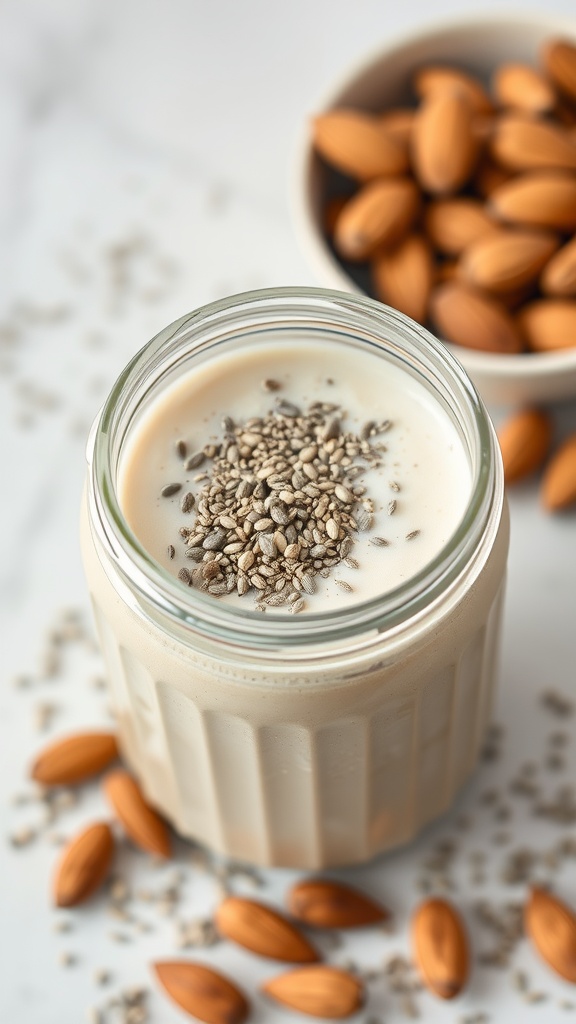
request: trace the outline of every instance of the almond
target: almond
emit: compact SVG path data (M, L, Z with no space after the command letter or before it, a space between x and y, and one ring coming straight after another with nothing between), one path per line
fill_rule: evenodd
M415 913L412 924L412 938L415 961L423 980L432 992L444 999L452 999L460 993L465 985L469 974L469 946L464 926L459 914L451 904L441 898L432 898L423 902Z
M34 780L45 785L68 785L81 782L100 772L119 756L116 738L111 732L86 732L76 734L53 742L43 749L32 766L31 775Z
M262 987L262 991L280 1003L302 1013L321 1018L342 1019L352 1015L362 1006L364 999L363 985L359 979L346 971L333 967L321 965L296 969L266 982Z
M576 100L576 44L564 39L550 41L544 48L543 55L543 61L545 69L556 86L572 100Z
M542 290L549 295L563 297L576 296L576 237L569 242L554 255L545 268L541 276L540 282Z
M433 278L433 263L431 250L425 239L419 235L410 235L393 250L385 251L375 257L372 264L372 277L375 296L381 301L388 304L421 323L426 320L428 304Z
M432 201L428 204L425 214L425 225L428 236L435 248L448 255L458 255L467 247L480 239L502 230L487 213L483 203L476 199L464 197Z
M408 167L406 148L394 135L387 132L378 118L364 112L347 109L339 109L317 116L313 122L313 140L316 149L327 162L350 177L363 182L385 175L393 176L403 173Z
M543 480L541 494L544 507L550 511L558 511L576 503L576 434L573 434L565 441L554 455L546 469Z
M576 916L571 909L547 891L538 887L533 887L524 910L524 922L526 931L541 956L548 965L566 980L576 983Z
M415 184L407 179L379 179L366 185L347 203L336 221L334 239L335 247L342 256L350 260L366 260L378 247L395 245L406 234L415 218L419 208L419 195Z
M492 79L492 91L500 106L513 108L533 114L545 114L551 112L556 104L556 96L553 88L548 80L539 72L529 65L518 63L506 63L499 66Z
M293 886L288 896L288 908L291 914L306 925L323 928L343 928L360 927L383 921L389 917L388 911L366 895L342 883L319 878L301 881Z
M243 898L229 896L221 903L216 912L215 918L216 926L222 935L257 954L279 960L298 963L309 963L318 961L320 957L308 940L295 925L277 911L257 901Z
M491 194L489 208L498 218L523 225L555 229L568 232L576 229L576 176L560 171L542 171L518 176L494 190Z
M514 354L520 352L523 346L521 335L513 320L501 304L458 282L448 282L439 286L431 296L431 315L441 335L450 342L470 348L492 352Z
M152 965L157 977L168 994L180 1008L207 1024L241 1024L247 1019L249 1012L249 1004L241 990L221 973L204 965L187 961L156 962Z
M503 461L505 482L510 484L522 479L539 469L547 455L550 445L552 433L552 424L549 416L543 412L535 409L526 409L512 416L497 430Z
M479 288L495 292L509 292L535 282L543 268L558 246L558 240L553 234L531 231L510 231L498 232L488 238L482 238L466 250L461 261L462 278Z
M482 114L493 112L493 106L491 101L479 80L467 73L453 67L441 65L429 65L419 70L414 78L413 84L415 92L420 98L425 99L441 91L458 92L466 98L472 111Z
M109 871L114 851L114 842L111 828L105 823L96 823L85 829L66 846L57 865L54 883L54 899L57 907L72 907L87 900L103 883Z
M128 835L137 846L153 855L168 858L171 851L169 834L166 824L153 808L146 801L136 780L125 770L118 770L109 774L104 781L105 794Z
M415 174L423 189L434 194L450 194L461 188L470 178L477 158L478 144L474 134L470 106L466 98L457 92L440 90L431 94L425 101L417 114L412 135L412 157Z
M518 324L526 339L530 349L539 352L543 352L576 347L576 300L562 299L545 299L533 302L523 308L518 315Z
M576 142L565 128L526 117L516 116L503 116L498 121L490 145L490 150L497 161L512 170L525 171L550 168L576 170Z

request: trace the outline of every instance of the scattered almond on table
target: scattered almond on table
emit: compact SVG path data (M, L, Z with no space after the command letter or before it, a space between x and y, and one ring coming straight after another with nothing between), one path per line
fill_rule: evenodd
M489 89L465 69L429 65L416 70L412 83L418 106L378 111L335 109L315 117L313 125L314 146L323 160L349 182L345 186L340 176L329 180L323 224L338 256L346 263L364 263L369 267L372 295L432 328L451 343L494 353L543 352L576 345L576 44L559 38L544 45L538 68L519 63L503 63L493 74Z
M503 462L505 483L511 485L524 479L544 467L540 490L541 504L548 512L559 512L576 504L576 435L571 435L550 455L553 429L550 415L542 410L528 408L511 415L500 427L498 433Z
M325 930L378 926L389 919L391 913L371 896L333 878L317 876L300 879L287 891L287 913L260 901L232 895L224 896L214 914L212 929L250 952L298 966L267 980L260 989L265 996L287 1008L321 1019L346 1019L364 1006L369 971L320 963L320 955L299 925ZM421 901L412 915L411 940L413 961L421 980L431 993L442 999L453 1000L466 988L473 963L467 929L457 905L435 895ZM251 1014L250 1001L236 982L211 966L188 959L158 961L150 965L163 989L184 1012L206 1024L243 1024ZM88 825L64 847L56 868L53 894L58 907L73 908L96 894L111 870L115 845L112 829L106 821ZM538 885L529 890L523 909L525 932L539 955L550 968L566 980L576 983L576 913L556 896ZM128 836L144 850L167 857L170 851L167 825L147 803L135 779L120 768L103 779L103 789ZM37 765L47 765L55 787L62 779L83 781L105 766L104 750L109 760L118 755L114 734L81 733L50 744L37 756L32 772L37 773ZM510 425L502 447L509 480L535 470L547 453L551 429L549 418L536 410L524 410ZM395 983L407 999L415 983L404 976L410 962L399 959L389 967L400 975ZM556 715L568 713L567 705L553 692L545 695L546 707ZM576 435L564 446L572 466L576 467ZM515 883L529 878L519 862L515 868ZM86 736L106 736L101 746L84 740ZM539 993L526 992L526 1002L538 1001ZM522 973L517 985L524 991L527 984Z

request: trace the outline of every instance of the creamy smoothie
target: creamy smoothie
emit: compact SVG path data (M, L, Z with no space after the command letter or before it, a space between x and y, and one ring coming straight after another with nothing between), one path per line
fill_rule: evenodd
M406 372L368 352L360 354L337 344L327 347L296 338L289 351L267 343L215 358L174 384L144 412L128 443L120 470L120 503L129 525L149 553L166 568L212 595L265 611L324 611L367 600L388 592L421 570L445 545L461 520L470 495L471 469L461 436L445 411L424 386ZM216 469L213 449L218 449L221 482L231 481L231 489L210 495ZM265 433L274 431L281 427L281 452L276 458L279 443Z
M256 863L311 868L360 862L410 839L449 806L476 764L491 709L508 539L502 470L493 428L460 367L437 341L403 317L373 302L334 293L282 289L224 300L171 326L136 356L111 393L88 444L89 471L82 516L83 556L124 756L151 800L180 832L215 850Z

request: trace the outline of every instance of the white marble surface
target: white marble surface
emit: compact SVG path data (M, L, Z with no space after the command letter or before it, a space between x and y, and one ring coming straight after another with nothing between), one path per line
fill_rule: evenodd
M110 930L135 931L112 920L103 899L64 917L73 923L71 933L54 934L55 913L49 906L49 879L57 849L44 837L15 852L6 837L39 817L36 805L13 806L13 794L26 792L25 767L42 740L33 723L39 701L55 708L48 735L106 719L104 696L89 682L99 670L98 656L84 642L66 645L62 678L42 681L40 669L45 633L67 606L89 615L78 550L77 513L83 475L85 433L113 379L136 348L177 315L217 296L257 286L315 283L300 255L291 229L288 184L295 135L314 101L344 65L389 35L417 25L430 16L425 0L397 6L372 0L295 0L287 6L256 0L214 3L193 0L5 0L0 10L0 446L2 493L0 543L0 612L2 619L0 916L1 1024L77 1024L123 985L150 984L149 961L175 955L172 922L145 910L155 929L124 945L111 941ZM575 768L574 719L557 720L538 703L546 686L575 696L576 517L548 518L539 511L535 484L529 483L511 495L512 539L502 681L496 714L506 731L503 757L481 769L454 812L409 849L341 876L356 881L391 905L398 921L395 935L360 933L329 955L334 963L351 956L365 966L376 966L394 951L407 952L407 920L416 900L414 885L437 840L458 836L462 845L452 873L476 951L489 948L492 936L473 917L472 902L483 896L498 904L523 898L524 885L505 886L499 877L508 851L529 843L545 852L576 832L530 816L526 801L507 799L506 784L526 759L543 760L548 734L561 727L569 734L567 765ZM484 1011L491 1021L534 1020L556 1023L571 1017L560 1001L573 998L573 989L542 967L524 940L513 956L513 966L529 972L531 989L545 992L548 1001L525 1005L511 983L510 972L477 966L468 993L454 1005L439 1004L426 994L417 998L424 1017L442 1023ZM190 851L182 844L177 860L186 872L180 916L191 918L211 910L217 895L212 881L190 865ZM236 976L248 991L276 970L223 943L200 955ZM398 1000L382 979L371 985L369 1003L357 1020L405 1020ZM105 809L95 786L56 825L64 836ZM576 906L575 861L561 860L558 870L540 863L535 870ZM159 886L171 869L155 875L141 857L124 849L118 869L137 884ZM149 1001L151 1024L176 1024L184 1016L155 990ZM480 795L495 785L514 810L510 822L499 822ZM279 900L293 874L267 871L262 895ZM296 1022L296 1015L271 1008L257 996L252 1020ZM486 883L470 885L470 851L487 851ZM575 426L574 406L554 410L559 433ZM438 16L475 10L461 0L439 0ZM108 990L97 989L92 971L102 965L115 972ZM545 795L571 777L542 769ZM33 677L29 687L17 690L11 680L21 672ZM64 969L58 957L67 950L77 955L77 964ZM574 13L573 0L554 0L557 13ZM493 845L494 834L509 832L507 845ZM120 1019L107 1013L102 1024Z

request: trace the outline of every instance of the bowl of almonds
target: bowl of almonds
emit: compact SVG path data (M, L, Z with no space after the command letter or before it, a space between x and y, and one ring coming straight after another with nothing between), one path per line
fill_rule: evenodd
M554 17L505 15L450 23L420 32L379 51L339 81L308 124L299 156L296 211L298 232L317 275L330 287L365 293L409 315L451 346L489 404L502 405L559 400L576 396L576 23Z

